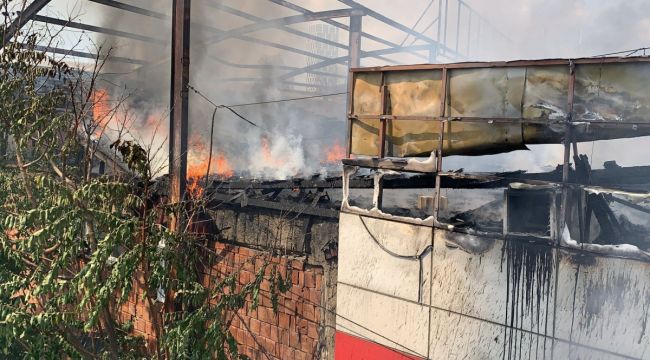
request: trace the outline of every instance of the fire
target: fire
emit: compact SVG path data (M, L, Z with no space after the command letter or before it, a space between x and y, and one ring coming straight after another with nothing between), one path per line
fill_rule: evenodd
M209 163L209 174L215 174L222 178L229 178L233 176L234 172L226 157L221 153L217 153L213 152L211 160L209 160L209 152L208 147L199 135L193 135L189 141L189 146L187 174L188 183L187 190L192 197L197 198L203 195L204 189L200 183L200 179L207 175Z
M93 120L96 126L94 133L95 136L101 136L105 130L107 126L111 120L112 116L111 115L112 109L110 108L108 90L101 88L96 88L92 94L92 114Z
M268 165L269 166L282 166L284 165L284 161L282 159L278 159L274 157L270 148L269 139L264 136L262 136L261 141L261 145L262 155L264 160Z
M335 163L346 157L346 151L344 147L339 144L341 143L337 140L334 145L330 148L328 150L326 153L326 159L322 162L327 163Z

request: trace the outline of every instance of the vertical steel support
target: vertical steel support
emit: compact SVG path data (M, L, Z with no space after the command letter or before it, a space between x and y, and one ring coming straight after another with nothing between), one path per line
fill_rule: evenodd
M186 188L188 129L188 95L190 48L190 8L191 0L173 0L172 31L171 83L170 106L171 107L170 122L169 147L170 193L170 200L172 204L177 204L183 200Z
M360 66L361 43L362 21L362 15L354 15L350 17L349 44L349 68L355 68Z
M446 105L448 101L448 79L449 77L447 67L443 67L441 76L442 80L441 89L441 100L439 113L441 121L440 122L440 133L437 153L436 156L436 172L434 206L434 224L438 223L439 213L441 181L440 172L442 172L442 165L443 149L445 125L446 121L442 119L446 116ZM452 126L450 122L448 126Z
M570 162L570 158L572 135L573 108L574 102L575 76L575 64L570 60L569 67L568 101L568 114L565 123L564 154L564 159L562 177L563 188L562 193L562 201L560 213L560 218L558 222L560 228L558 230L557 234L561 234L566 224L569 190L569 186L568 182L569 178Z
M361 47L362 25L362 15L354 15L350 17L349 38L349 48L348 63L349 69L361 66L360 65ZM348 78L348 86L347 103L346 107L347 111L348 128L347 133L347 157L349 158L351 153L352 137L352 119L351 117L353 113L353 93L354 83L353 85L354 78L353 74L350 70Z
M457 15L456 34L456 39L455 50L457 54L459 50L460 30L460 25L462 8L462 4L459 0L458 2L457 11Z

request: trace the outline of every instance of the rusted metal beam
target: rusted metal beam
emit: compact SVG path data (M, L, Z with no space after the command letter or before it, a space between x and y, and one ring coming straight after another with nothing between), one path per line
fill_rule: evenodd
M67 28L71 28L100 33L137 40L165 45L167 41L163 39L156 38L113 29L97 26L61 19L49 17L50 16L34 15L32 20L44 23L51 24Z
M356 68L351 71L355 72L386 71L430 70L441 69L454 69L477 68L510 67L521 67L543 65L562 65L569 66L570 61L576 65L587 64L605 64L616 63L639 62L650 62L650 56L636 56L632 57L596 57L569 59L520 60L512 61L476 62L464 62L441 64L426 64L406 65L384 66ZM428 49L427 45L423 46L415 46L410 48L422 49L420 50ZM376 52L388 51L392 49L383 49Z
M172 204L176 204L184 200L186 186L188 132L188 123L189 109L188 92L190 56L190 0L173 0L172 52L170 108L169 159L170 185L170 200ZM177 226L183 223L180 213L175 221Z
M18 14L16 19L8 26L3 30L3 41L0 45L1 50L20 30L25 24L29 21L52 0L34 0L31 4L26 7Z
M215 203L207 205L210 206L236 205L239 209L250 206L251 207L263 208L272 210L276 210L291 214L309 216L313 216L327 218L338 218L340 212L336 209L331 209L327 208L315 207L307 203L301 203L286 201L270 201L253 198L245 198L245 200L241 199L242 197L234 198L232 194L210 193L209 198Z

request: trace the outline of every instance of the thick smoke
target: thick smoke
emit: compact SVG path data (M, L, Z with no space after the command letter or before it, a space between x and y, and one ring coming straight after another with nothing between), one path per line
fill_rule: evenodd
M214 107L209 101L221 105L244 104L345 91L345 67L339 66L341 82L332 86L305 92L306 88L299 83L305 82L306 76L283 80L281 76L292 68L300 68L307 65L306 56L277 48L286 45L309 52L310 41L274 28L244 35L248 38L219 38L223 32L259 21L293 15L297 13L268 2L226 2L209 0L192 3L191 52L190 85L201 93L190 92L190 143L203 147L210 142L211 123ZM222 107L216 112L213 141L213 153L224 156L237 175L265 178L283 178L320 172L328 149L337 143L343 143L344 131L345 96L334 96L319 99L233 107L235 114ZM147 126L153 114L160 116L161 130L155 137L159 138L168 128L165 111L169 105L169 87L170 19L161 20L110 10L103 13L103 25L139 34L145 34L166 40L165 43L148 44L140 41L120 39L104 43L113 48L113 55L141 59L149 63L136 72L116 75L115 80L121 87L116 90L130 92L129 104L144 120L137 122L135 128L145 141L152 137ZM154 0L136 4L159 13L169 15L171 6ZM245 12L256 15L257 19L246 19L218 9L220 4L232 12ZM190 165L208 160L207 151L202 158L189 159ZM126 72L123 65L113 65L108 72ZM300 31L309 32L307 26L294 26ZM199 153L190 149L190 155Z
M499 0L487 2L475 0L466 2L475 10L470 26L466 15L461 15L460 30L456 32L456 1L450 0L446 34L448 47L459 45L469 60L502 60L589 56L649 45L650 4L640 0L627 1ZM298 13L265 0L247 2L207 0L192 3L192 23L191 84L214 103L229 105L305 96L307 75L283 79L282 74L309 64L309 58L302 54L279 49L271 44L313 52L313 42L278 29L266 29L235 38L219 39L219 33L264 20L293 15ZM245 106L233 108L238 114L258 125L254 127L226 109L217 110L215 121L213 151L226 157L237 175L259 177L287 177L321 172L327 149L345 142L345 96L334 96L319 99ZM162 147L162 157L166 156L165 140L168 129L170 50L171 19L157 19L117 10L91 3L85 4L82 13L101 18L99 25L156 38L163 41L151 43L122 38L96 39L97 43L113 48L113 55L145 60L149 63L135 72L132 65L112 63L106 72L115 74L111 81L118 85L116 91L130 93L129 106L138 115L134 127L147 142L154 138L155 147ZM562 161L562 148L557 146L536 146L533 151L521 151L494 156L487 160L478 162L470 158L450 158L445 161L446 167L470 170L503 170L526 169L533 171L549 170ZM443 37L438 33L438 0L427 8L428 0L411 0L408 6L390 0L367 0L359 2L409 27L413 26L426 8L416 29L435 39ZM640 138L581 144L579 150L593 158L592 166L600 168L605 160L620 159L619 164L628 166L643 164L642 153L621 150L647 145L647 139ZM196 93L190 92L190 136L209 144L213 106ZM364 31L392 42L418 45L423 43L371 18L365 18L363 24ZM408 54L387 55L383 58L363 58L362 66L428 62L425 51L419 56ZM341 80L326 88L312 89L312 94L345 92L345 63L335 67ZM346 8L337 1L304 0L299 4L314 11ZM172 3L149 0L132 4L169 16ZM363 38L362 49L368 51L383 48L382 44ZM335 41L347 44L347 32L340 30ZM290 28L309 33L309 24L298 24ZM157 118L159 126L154 137L150 128ZM246 18L232 14L238 12L253 14ZM338 49L338 56L346 56L346 50ZM453 61L440 55L436 61ZM217 9L220 4L230 11Z

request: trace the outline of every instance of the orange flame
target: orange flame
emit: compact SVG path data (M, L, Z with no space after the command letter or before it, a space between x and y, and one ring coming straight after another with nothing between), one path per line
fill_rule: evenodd
M263 158L268 165L269 166L282 166L285 162L281 159L275 159L270 148L270 146L268 138L262 135L261 140L261 146L262 154Z
M339 144L341 143L337 140L334 145L327 150L326 155L326 159L322 161L324 162L322 163L336 163L340 161L342 159L346 157L346 151L344 147Z
M208 147L199 135L193 135L189 140L190 151L189 152L187 174L188 184L187 189L189 193L193 198L197 198L203 195L204 190L200 183L200 179L206 175L208 171L208 163L210 174L215 174L222 178L229 178L233 176L234 172L226 157L222 154L213 152L212 159L208 162L209 152Z
M111 120L111 109L109 103L109 99L108 90L101 88L96 88L92 94L92 114L93 120L96 126L97 126L94 132L94 136L101 136L107 126Z

